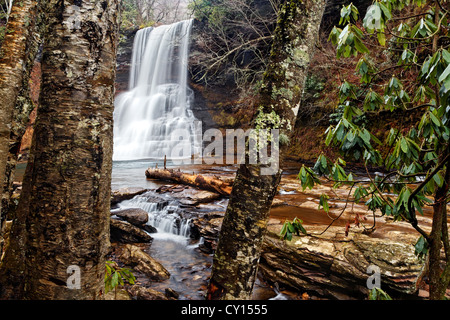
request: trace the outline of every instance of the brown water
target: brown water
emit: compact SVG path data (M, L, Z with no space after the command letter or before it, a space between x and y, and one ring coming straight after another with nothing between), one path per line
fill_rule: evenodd
M201 300L205 298L213 260L213 256L205 253L198 249L199 242L162 232L151 235L154 239L151 246L141 246L141 248L162 264L171 274L170 279L160 282L153 282L142 276L138 276L138 281L147 287L163 292L169 287L180 294L179 299L184 300ZM148 189L155 189L166 183L158 181L147 180L145 176L145 170L150 167L163 167L162 161L136 161L132 162L115 162L113 167L112 182L112 189L116 190L126 187L140 187ZM234 177L237 166L221 166L187 165L180 168L183 172L207 174L217 174L221 176ZM253 299L260 300L273 298L278 295L273 288L259 278L255 284ZM211 203L199 205L197 209L203 211L225 211L228 201L227 199L220 199ZM168 163L167 168L175 167Z

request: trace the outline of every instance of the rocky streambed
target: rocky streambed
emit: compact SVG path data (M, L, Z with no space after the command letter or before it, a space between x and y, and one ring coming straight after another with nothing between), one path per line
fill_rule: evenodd
M311 191L301 191L293 170L284 175L272 208L267 234L264 243L259 270L259 278L255 288L254 299L366 299L368 293L367 282L371 274L369 267L379 267L382 288L395 298L406 299L420 299L427 296L427 283L422 279L424 263L414 255L414 246L419 236L408 223L394 222L388 218L367 211L363 205L346 206L344 200L348 192L345 188L334 190L326 185ZM157 186L149 190L139 189L117 192L115 197L121 197L121 201L116 202L120 210L135 207L148 213L149 219L145 225L156 224L157 233L150 233L152 241L139 245L141 250L158 261L170 274L169 278L156 280L138 271L138 278L144 287L159 292L159 298L196 299L204 298L211 268L213 254L216 246L228 199L215 193L188 186L153 181ZM285 220L292 220L296 217L302 219L309 235L295 236L291 242L280 239L279 233ZM330 211L328 215L318 209L319 198L322 193L330 194ZM206 175L211 174L220 178L220 169L202 168L196 171ZM430 216L426 214L418 219L426 231L431 225ZM222 174L229 180L233 172L224 170Z

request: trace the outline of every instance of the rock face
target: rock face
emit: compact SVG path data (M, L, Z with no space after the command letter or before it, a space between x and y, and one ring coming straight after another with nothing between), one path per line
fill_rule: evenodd
M132 53L134 37L139 28L134 28L136 29L121 31L121 38L118 46L117 59L116 84L115 83L116 91L116 95L129 89L129 75L131 68Z
M128 290L131 295L137 299L135 300L152 300L150 301L157 300L169 300L164 294L158 291L154 290L150 288L141 287L141 286L137 285L133 286Z
M110 219L110 238L111 242L130 243L149 243L154 239L143 230L125 221L121 221L116 219Z
M280 240L278 235L282 226L278 223L270 226L264 243L260 266L260 270L266 279L290 287L304 291L309 291L324 297L342 299L365 299L368 293L367 282L372 273L368 273L368 266L376 266L380 268L381 274L381 287L390 293L402 296L412 296L417 290L416 283L421 273L423 264L415 257L413 244L418 238L398 232L397 237L382 238L375 238L356 232L350 232L346 238L342 227L331 227L323 236L306 236L296 237L290 242ZM309 232L318 232L324 228L307 227Z
M148 191L147 189L136 187L132 187L128 188L123 188L118 190L114 190L111 195L111 205L114 206L121 202L125 200L129 200L133 198L138 195L140 195Z
M199 249L206 253L210 254L215 250L217 246L217 242L219 235L224 215L224 212L213 212L206 214L202 217L197 218L192 221L194 231L198 229L197 236L203 238L203 243L199 245Z
M118 257L125 265L130 266L135 270L144 274L149 277L149 279L156 281L160 281L164 280L169 279L170 273L157 261L138 247L134 245L128 244L119 248L119 252Z
M130 208L132 209L127 209L116 211L113 214L122 219L130 223L135 226L142 228L148 221L148 214L145 210L137 208Z
M324 226L306 226L310 236L295 236L291 242L281 240L279 236L282 225L278 219L270 219L268 230L263 246L259 269L265 280L274 283L303 292L308 292L322 297L334 299L366 299L368 294L367 281L372 274L367 272L369 266L376 266L380 268L381 274L381 287L393 296L406 297L417 297L417 282L424 264L414 255L414 244L417 240L417 235L413 232L407 233L397 230L383 231L383 237L364 235L361 229L353 228L345 237L345 228L341 226L331 226L324 235L317 235L324 230ZM204 252L211 253L215 250L224 214L211 213L193 221L200 234L204 239L204 244L199 247Z
M184 205L195 206L202 203L208 203L220 198L219 194L207 191L202 190L198 190L189 187L178 193L173 193L171 196L176 199L178 199L180 203Z

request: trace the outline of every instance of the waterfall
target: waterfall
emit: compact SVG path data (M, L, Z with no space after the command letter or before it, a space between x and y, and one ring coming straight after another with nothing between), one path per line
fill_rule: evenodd
M192 20L186 20L169 25L165 25L155 28L146 28L139 30L136 34L133 47L132 62L129 84L129 91L121 94L115 99L114 126L114 153L113 160L118 161L145 159L162 159L165 155L169 158L174 147L185 148L190 148L192 155L195 151L193 147L199 145L194 125L196 119L190 108L193 98L193 91L188 87L187 82L189 47ZM189 137L183 137L181 142L171 137L175 129L183 130L189 133Z

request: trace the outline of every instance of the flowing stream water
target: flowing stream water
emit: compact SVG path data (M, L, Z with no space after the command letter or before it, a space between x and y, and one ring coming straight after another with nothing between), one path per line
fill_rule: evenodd
M118 204L117 210L131 208L139 208L147 211L149 219L148 224L156 228L158 232L151 235L154 239L151 245L144 248L150 255L161 263L171 274L170 280L162 282L149 282L145 278L137 279L162 292L168 287L180 293L180 299L203 299L206 291L207 280L211 270L212 256L203 253L197 248L201 241L194 241L190 238L191 222L184 214L177 200L158 194L154 190L163 184L145 179L145 170L159 162L159 167L163 167L162 160L167 155L167 166L171 166L175 157L171 157L174 147L191 150L190 155L195 154L201 144L201 137L195 129L196 119L190 107L194 98L192 90L187 86L187 79L189 47L192 19L169 25L142 29L137 32L134 42L129 87L128 91L117 96L115 102L114 125L114 147L112 185L113 190L131 187L140 187L153 190L144 194ZM223 199L207 205L225 211L226 203ZM182 130L186 133L181 140L171 134L177 130ZM199 172L199 167L188 166L188 172Z
M139 208L148 212L149 219L148 224L156 228L158 232L150 234L153 238L151 245L139 246L164 266L171 274L170 279L162 282L151 282L144 277L138 277L139 282L163 293L166 288L171 288L180 294L179 299L186 300L201 300L205 298L207 284L213 260L212 255L203 253L198 247L203 241L190 239L190 218L184 213L178 202L169 195L159 194L154 191L166 183L157 181L147 180L144 173L148 167L163 166L162 161L132 161L128 162L114 162L112 181L113 190L130 187L143 187L151 191L120 203L112 211L130 208ZM254 298L259 300L273 298L284 300L285 296L278 294L258 279L254 291ZM228 173L233 169L210 166L197 166L193 165L181 167L183 171L199 173ZM227 199L219 199L210 203L199 206L194 210L213 211L225 211L227 204ZM180 168L167 161L168 168Z

